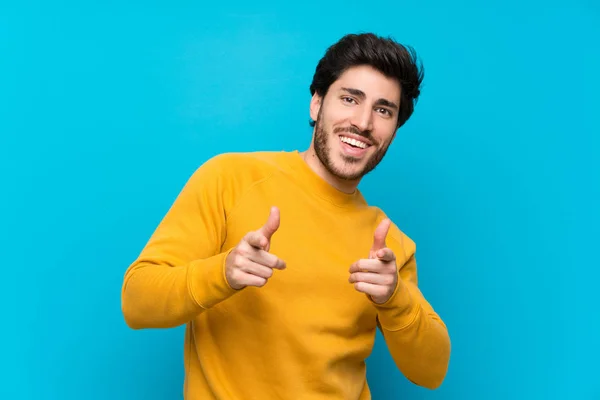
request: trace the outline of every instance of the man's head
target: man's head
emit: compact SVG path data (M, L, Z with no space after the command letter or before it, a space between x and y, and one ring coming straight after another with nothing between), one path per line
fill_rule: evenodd
M317 66L310 89L313 96L310 104L311 124L314 128L312 149L329 176L333 179L356 183L366 174L374 169L383 158L397 131L412 115L415 103L419 95L423 74L412 48L403 46L390 39L381 38L373 34L346 35L329 49Z

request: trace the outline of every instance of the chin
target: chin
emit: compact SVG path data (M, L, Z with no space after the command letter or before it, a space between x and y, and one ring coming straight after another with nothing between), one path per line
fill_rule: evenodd
M326 167L330 172L338 178L349 181L353 181L361 179L365 174L365 160L356 159L343 155L337 155Z

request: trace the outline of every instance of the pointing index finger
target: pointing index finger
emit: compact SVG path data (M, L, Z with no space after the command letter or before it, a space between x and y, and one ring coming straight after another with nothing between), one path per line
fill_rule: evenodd
M381 260L373 259L362 259L350 265L349 271L350 273L359 272L380 272L382 269L382 264Z

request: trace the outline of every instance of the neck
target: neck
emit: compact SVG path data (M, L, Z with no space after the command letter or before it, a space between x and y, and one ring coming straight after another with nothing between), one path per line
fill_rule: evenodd
M303 159L314 172L336 189L344 193L353 194L356 190L359 182L358 180L354 181L346 180L337 177L327 170L316 154L312 146L305 151L300 153Z

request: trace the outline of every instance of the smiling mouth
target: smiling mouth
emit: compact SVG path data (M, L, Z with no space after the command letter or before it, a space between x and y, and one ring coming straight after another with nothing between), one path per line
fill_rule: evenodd
M349 145L355 148L361 149L365 149L371 145L356 139L343 136L340 136L340 141Z

